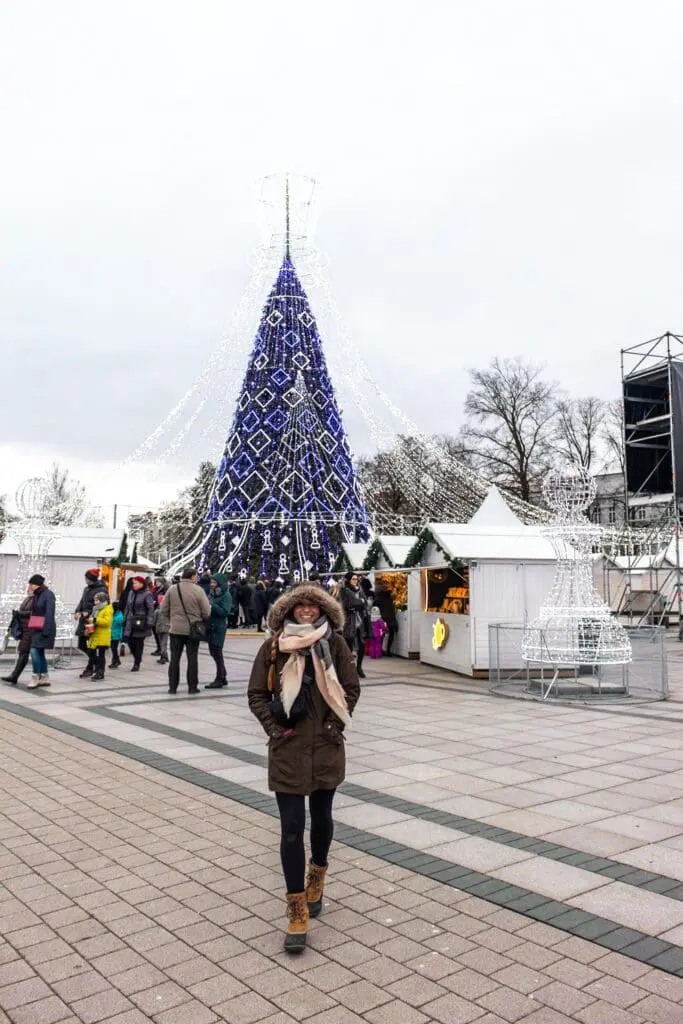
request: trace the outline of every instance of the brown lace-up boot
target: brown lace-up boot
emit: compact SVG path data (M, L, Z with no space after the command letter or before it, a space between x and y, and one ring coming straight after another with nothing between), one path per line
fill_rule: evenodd
M321 913L325 877L326 875L327 867L320 867L310 861L308 867L308 872L306 882L306 894L309 916L315 918Z
M306 945L309 915L306 892L292 894L287 893L288 914L289 922L284 944L284 948L287 952L294 953L302 952Z

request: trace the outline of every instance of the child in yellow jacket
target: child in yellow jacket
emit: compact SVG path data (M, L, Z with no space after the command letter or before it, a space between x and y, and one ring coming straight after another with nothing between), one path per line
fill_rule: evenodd
M89 634L87 642L89 649L95 652L95 661L92 681L104 680L105 676L106 654L111 645L111 634L113 618L113 610L107 594L103 592L95 596L91 622L86 625L86 633Z

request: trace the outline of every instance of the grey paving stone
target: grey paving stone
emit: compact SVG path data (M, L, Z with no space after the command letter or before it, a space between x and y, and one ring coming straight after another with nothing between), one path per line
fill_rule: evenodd
M625 947L639 941L643 937L640 933L628 928L622 927L600 937L596 937L595 941L600 945L619 952Z
M555 918L558 918L565 914L570 909L567 905L551 900L534 907L529 908L526 912L529 916L537 920L549 923Z
M674 948L668 943L656 938L647 936L641 938L634 943L621 948L620 951L623 955L646 962L650 962L653 958L665 953Z
M575 925L571 926L569 930L574 934L582 938L589 940L595 940L602 936L606 935L618 928L613 922L597 917L589 915L589 919Z
M653 967L682 976L683 976L683 948L672 946L671 948L649 958L648 963Z

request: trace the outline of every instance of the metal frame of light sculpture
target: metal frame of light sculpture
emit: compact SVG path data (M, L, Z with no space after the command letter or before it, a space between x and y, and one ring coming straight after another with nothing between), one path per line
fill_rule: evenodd
M557 559L557 567L552 587L541 608L539 617L525 629L521 655L527 661L556 667L571 667L627 664L632 660L631 644L626 631L612 615L609 607L599 596L594 583L591 554L599 547L602 533L601 528L586 518L585 511L595 498L595 481L586 471L578 467L565 467L550 471L543 484L544 497L554 516L542 530L554 548Z
M26 596L28 579L34 574L39 573L44 576L49 587L47 563L50 549L60 535L60 527L50 525L46 520L49 516L51 505L48 485L40 478L32 478L22 482L15 495L15 504L20 516L9 524L8 535L16 540L19 553L17 570L8 590L0 595L0 622L4 625L9 623L13 610L19 607ZM59 596L55 593L56 611L57 640L70 640L74 631L73 619Z

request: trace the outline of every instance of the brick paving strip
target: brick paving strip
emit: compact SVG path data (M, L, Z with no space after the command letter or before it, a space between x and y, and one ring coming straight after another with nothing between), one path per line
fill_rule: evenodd
M447 812L352 783L345 782L339 791L357 800L371 803L401 812L418 819L435 823L552 860L572 865L644 890L664 894L669 898L683 902L683 885L680 880L633 867L614 858L600 857L567 846L492 825L478 820ZM171 726L105 706L91 706L88 710L105 718L139 727L255 765L266 768L266 758L262 755ZM595 937L579 931L584 937ZM384 843L387 848L393 844Z
M121 753L136 747L84 730L17 706L10 715L0 710L0 936L0 1021L21 1024L215 1024L293 1024L296 1020L314 1024L505 1024L679 1024L683 1017L683 979L494 904L431 877L354 848L344 828L344 844L335 842L324 917L312 925L309 951L296 960L281 953L282 887L277 846L278 825L270 814ZM251 801L271 799L247 790Z

